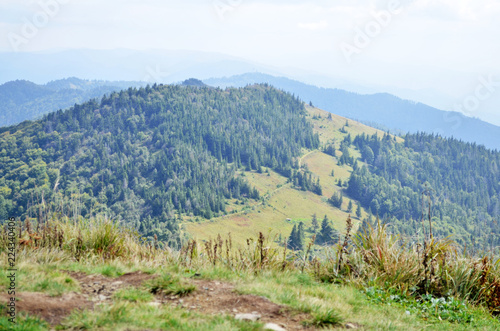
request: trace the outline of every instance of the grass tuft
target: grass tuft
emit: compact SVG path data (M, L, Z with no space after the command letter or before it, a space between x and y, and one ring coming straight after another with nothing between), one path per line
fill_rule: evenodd
M195 286L182 283L178 278L174 277L170 274L165 274L150 281L149 285L149 289L152 294L175 295L181 296L186 296L197 289Z
M339 314L335 311L332 309L330 309L326 311L320 311L316 313L313 314L313 317L310 321L306 322L306 325L310 325L315 327L324 328L337 326L341 325L341 324L343 320Z

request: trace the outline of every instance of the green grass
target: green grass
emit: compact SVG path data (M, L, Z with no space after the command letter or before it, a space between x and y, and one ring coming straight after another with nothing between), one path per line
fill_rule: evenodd
M150 281L147 285L151 293L156 294L173 295L184 296L188 295L196 289L196 287L192 285L186 284L177 277L173 276L169 273L165 273L159 277L157 277Z
M343 319L336 311L332 310L325 311L327 312L314 313L313 316L312 320L305 323L307 325L311 325L315 327L323 328L333 326L338 326L342 324Z
M154 300L154 296L149 292L143 289L131 287L127 287L129 288L125 288L121 289L114 293L114 298L118 300L123 300L131 302L150 302Z
M84 330L131 330L150 329L173 330L245 330L252 331L261 330L262 324L237 321L230 317L226 316L209 316L167 306L163 306L159 308L151 306L147 304L134 304L125 302L121 302L111 306L107 305L98 310L92 311L86 310L82 312L75 312L62 323L61 329Z
M16 325L9 321L9 317L4 316L0 316L0 330L23 331L36 331L49 330L49 325L44 321L38 318L38 317L22 315L16 317Z
M32 265L24 264L20 264L16 273L16 288L18 291L37 292L47 293L52 296L59 296L64 293L72 291L76 291L79 288L72 278L60 270L56 270L57 264L42 265L35 267ZM6 270L0 270L0 277L1 281L0 286L2 286L2 292L6 293L8 285L8 279L6 278L7 272Z
M141 271L159 276L136 288L124 288L115 293L113 302L97 306L93 310L75 311L57 328L68 329L106 330L147 329L190 330L258 330L262 324L235 321L231 316L211 316L168 305L155 306L150 304L158 294L182 296L190 295L195 289L191 281L192 277L230 281L239 293L263 296L278 304L285 305L291 314L309 314L310 318L304 322L319 327L343 327L345 323L353 323L369 330L468 330L473 329L500 330L500 321L491 314L498 311L498 292L495 285L500 283L500 264L487 258L469 257L459 254L451 240L428 240L424 250L418 252L399 238L388 233L386 226L380 226L353 238L345 254L344 265L337 266L336 248L327 248L323 253L310 260L293 254L284 254L283 248L271 247L272 240L261 234L259 239L239 242L241 249L229 249L226 253L227 241L221 238L206 244L200 243L178 252L167 250L152 251L125 234L121 248L124 255L110 257L94 250L76 260L67 258L67 248L31 252L29 247L18 252L18 291L39 291L55 295L77 289L76 282L64 272L70 270L116 277L128 272ZM40 320L19 314L20 330L45 330L49 327ZM0 254L0 270L6 269L6 252ZM8 321L4 318L0 320L0 328ZM296 191L299 195L313 193ZM218 255L212 255L216 246ZM289 205L290 209L302 207ZM5 288L5 279L0 284Z

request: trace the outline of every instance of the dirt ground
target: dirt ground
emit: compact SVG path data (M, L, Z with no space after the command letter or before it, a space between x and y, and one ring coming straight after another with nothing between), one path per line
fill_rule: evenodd
M263 297L252 295L243 295L236 292L233 284L225 282L196 279L191 279L187 281L196 286L196 290L187 296L183 297L158 294L155 302L150 303L157 306L168 305L175 306L205 314L222 314L234 316L241 313L255 313L261 316L260 323L273 323L279 325L287 330L309 330L313 328L303 326L303 321L310 319L311 315L291 310L284 306L276 304ZM100 275L88 275L84 273L67 271L67 273L81 285L81 293L66 293L58 297L54 297L41 293L22 292L17 294L18 301L17 306L18 311L26 312L32 315L37 315L54 326L60 323L64 317L68 315L75 309L97 309L99 303L111 301L113 293L121 288L130 286L139 287L146 281L157 276L139 272L130 273L114 278L107 277ZM1 302L7 302L10 298L5 294L0 294Z
M162 303L169 303L174 306L176 305L205 314L217 314L234 315L244 313L256 313L262 316L259 322L268 323L274 323L288 330L312 330L303 325L302 321L308 320L311 316L305 313L295 312L284 306L271 302L267 298L253 295L244 295L236 293L234 285L226 282L203 280L193 280L191 281L198 289L186 297L181 298L173 296L159 297Z
M16 294L17 301L16 306L18 312L27 312L28 314L38 316L52 325L57 325L68 315L75 309L93 309L96 303L107 301L111 301L111 297L114 292L122 287L135 286L140 286L143 281L156 277L155 275L151 275L140 272L128 273L116 278L111 278L100 275L88 275L84 273L67 271L67 273L79 283L81 287L81 293L65 293L61 296L53 297L43 293L33 292L21 292ZM6 304L11 296L1 293L0 301Z
M51 297L46 294L35 292L22 292L16 294L17 301L16 304L16 308L17 312L26 312L32 315L38 316L52 325L56 325L60 323L64 317L70 314L75 309L83 309L92 307L92 303L87 300L83 295L75 293L68 293L58 297ZM1 302L6 303L10 298L5 294L1 294L0 297Z

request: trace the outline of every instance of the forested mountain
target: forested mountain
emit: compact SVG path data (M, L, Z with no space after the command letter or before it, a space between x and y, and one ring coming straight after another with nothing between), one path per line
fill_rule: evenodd
M170 245L179 246L177 219L183 215L209 218L225 213L226 199L259 199L259 194L244 178L235 176L236 169L260 170L263 165L291 178L300 174L296 160L303 148L314 149L319 147L319 139L306 119L304 104L292 96L265 85L223 90L206 87L174 86L157 85L113 93L99 102L95 100L47 115L41 120L0 129L0 217L5 219L10 215L35 215L46 201L51 210L84 217L98 213L106 213L150 235L156 234L160 240L170 241Z
M444 139L438 136L420 133L406 135L404 143L398 144L387 136L382 139L375 136L359 135L352 142L361 152L363 161L370 165L366 167L358 167L352 172L347 190L348 195L359 201L374 214L378 214L383 220L392 222L395 231L410 236L414 235L421 230L422 215L427 222L430 212L434 223L433 234L442 237L452 235L461 244L477 244L483 248L491 248L500 244L500 225L498 221L500 214L500 153L491 151L479 145L460 142L454 139Z
M29 81L21 80L8 82L0 86L0 126L4 126L16 124L26 120L33 120L41 117L45 114L62 109L68 108L78 103L82 103L93 98L100 98L105 94L131 87L138 87L144 84L140 82L115 82L82 80L77 78L68 78L66 79L52 81L44 85L38 85Z
M390 223L392 231L409 237L422 236L422 214L427 219L430 207L434 236L454 235L459 243L485 249L500 245L500 227L497 223L500 210L500 154L478 145L421 133L409 134L399 138L306 105L296 97L264 84L224 90L203 85L199 80L191 79L180 85L158 85L129 89L46 115L43 119L0 129L0 215L39 216L42 204L53 211L76 217L104 213L137 229L150 238L154 236L175 246L180 244L179 225L189 221L190 230L209 218L214 226L222 216L235 213L235 225L242 219L241 213L254 212L244 220L253 221L262 218L266 227L283 226L287 237L293 224L303 230L311 227L309 217L314 213L333 221L335 231L348 214L355 214L358 222L373 222L378 214L381 221ZM25 95L19 94L11 97L22 101ZM67 81L56 83L62 86L73 83ZM287 218L297 220L285 223Z
M475 142L492 149L500 149L500 127L494 125L475 118L468 117L456 112L442 111L424 104L400 99L392 95L384 93L365 95L337 89L321 88L282 77L277 77L259 73L249 73L225 78L217 78L205 80L208 85L224 87L229 86L239 87L256 83L268 83L287 92L295 94L305 101L311 101L315 106L333 113L369 124L376 123L394 132L413 133L422 132L438 134L445 137L453 137L468 142Z

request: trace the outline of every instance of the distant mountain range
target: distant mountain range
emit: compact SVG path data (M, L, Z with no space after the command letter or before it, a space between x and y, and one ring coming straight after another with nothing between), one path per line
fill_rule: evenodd
M0 86L0 126L6 126L16 124L26 120L31 120L39 118L45 114L62 109L69 108L75 104L82 103L94 98L99 98L114 91L118 91L133 86L141 86L146 84L141 82L133 82L117 81L113 82L103 81L89 81L76 78L69 78L65 79L52 81L44 85L38 85L32 82L24 80L19 80L8 82Z
M457 112L443 111L423 104L401 99L392 95L384 93L363 95L338 89L321 88L286 78L257 73L249 73L228 77L203 80L207 85L225 87L229 86L240 87L250 84L259 83L268 83L278 88L296 95L306 102L310 101L316 106L336 114L354 119L372 125L396 132L408 132L413 133L418 132L435 133L445 137L453 137L468 142L474 142L492 149L500 150L500 127L494 125L476 118L467 117Z
M468 117L456 112L443 111L423 104L401 99L387 93L371 94L360 94L338 89L321 88L286 78L259 73L248 73L229 77L205 79L204 83L211 86L225 87L229 86L240 87L256 83L266 83L298 96L303 100L335 114L354 119L375 127L395 133L418 132L435 133L445 137L453 137L468 142L474 142L492 149L500 150L500 127L475 118ZM99 98L114 91L146 85L146 82L134 81L90 81L73 77L49 82L43 85L38 85L29 81L21 80L8 82L0 86L0 126L14 125L23 121L36 119L50 112L67 108L94 98ZM203 84L197 80L187 80L184 84L195 85Z

